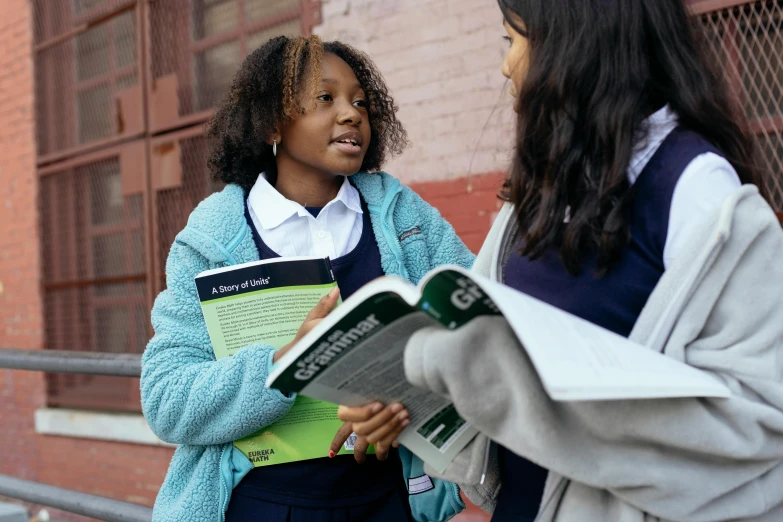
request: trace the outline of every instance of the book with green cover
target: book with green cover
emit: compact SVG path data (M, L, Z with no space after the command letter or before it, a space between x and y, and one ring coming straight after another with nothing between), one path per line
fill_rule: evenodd
M689 397L728 397L730 393L726 386L708 374L650 349L520 292L457 266L443 266L430 271L416 286L399 278L382 277L364 286L316 326L280 359L267 380L267 387L351 406L361 406L373 401L403 403L410 412L410 424L398 437L399 442L437 470L443 471L477 431L463 419L448 398L410 385L405 378L404 356L406 344L412 335L423 328L457 329L479 316L502 316L531 360L545 390L555 401L581 401ZM482 343L476 340L476 360L482 356Z
M322 297L337 285L329 258L287 257L242 264L202 272L195 279L203 314L216 358L220 359L232 356L245 346L258 343L267 344L279 349L292 341L308 313ZM288 414L277 422L233 443L257 467L286 463L324 457L337 431L343 424L336 416L337 405L299 395ZM353 453L353 445L346 441L339 454Z

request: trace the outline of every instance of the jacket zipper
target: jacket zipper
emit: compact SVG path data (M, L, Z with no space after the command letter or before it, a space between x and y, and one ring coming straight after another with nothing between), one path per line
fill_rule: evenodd
M220 490L221 497L222 503L221 507L220 522L225 522L229 499L228 493L229 489L222 472L222 467L225 456L227 450L230 450L230 446L228 446L221 451L221 456L219 462Z
M393 209L399 196L402 191L399 181L395 179L395 183L394 187L387 196L382 205L381 210L381 227L387 242L394 255L398 263L400 275L405 279L409 279L409 275L404 263L401 244L390 224L393 218Z

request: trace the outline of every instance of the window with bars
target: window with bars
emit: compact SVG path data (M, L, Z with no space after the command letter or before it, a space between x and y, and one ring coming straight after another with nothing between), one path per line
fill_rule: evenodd
M777 211L783 211L783 0L764 0L753 2L739 2L734 6L715 11L698 13L712 51L723 69L734 93L740 100L757 141L761 166L766 172L773 205Z
M148 336L145 284L147 273L145 257L143 198L140 192L124 189L121 177L119 154L109 150L108 154L44 171L40 183L41 220L43 243L46 338L48 348L63 350L91 349L104 352L141 353ZM84 406L130 410L138 409L138 381L98 376L52 375L48 378L51 406Z
M141 354L150 336L149 313L154 298L165 285L165 260L176 233L183 228L193 207L222 185L209 179L203 128L244 56L272 36L308 34L320 15L320 2L310 0L33 0L35 41L36 107L41 235L43 243L43 280L46 348ZM138 380L97 376L51 374L47 376L49 405L54 406L132 411L140 410Z
M241 2L237 0L198 0L198 9L192 10L192 65L194 73L194 99L195 111L209 109L218 101L217 97L227 88L233 72L238 68L240 59L275 34L297 35L301 34L301 26L298 16L298 8L296 0L245 0Z
M173 0L151 4L152 24L151 30L152 46L160 51L152 54L152 76L155 81L153 103L156 109L152 125L156 130L175 127L211 109L220 99L244 56L273 36L281 35L294 36L307 33L312 15L302 7L312 3L299 0ZM173 40L179 41L179 45L170 45Z
M141 114L129 115L129 110L138 112L141 102L141 86L139 81L138 37L136 28L137 10L134 2L114 0L73 0L59 1L36 0L36 96L39 157L56 159L59 153L80 148L88 144L141 132Z
M114 133L122 130L113 126L111 101L115 98L117 92L137 84L135 11L128 11L107 22L86 31L75 38L75 68L76 114L78 143L82 144L99 139L111 137Z

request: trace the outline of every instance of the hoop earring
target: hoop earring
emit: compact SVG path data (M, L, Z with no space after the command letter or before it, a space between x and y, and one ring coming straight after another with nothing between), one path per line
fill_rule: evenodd
M273 139L273 155L276 156L277 154L277 148L276 139Z

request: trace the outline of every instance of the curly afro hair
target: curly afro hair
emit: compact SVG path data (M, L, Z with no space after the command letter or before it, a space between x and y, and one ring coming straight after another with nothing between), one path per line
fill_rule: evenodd
M322 43L318 36L292 38L281 36L273 38L247 56L237 73L228 92L206 130L210 150L208 164L214 179L226 183L235 183L249 191L255 183L260 172L265 172L268 180L274 185L277 175L276 163L269 140L276 130L305 112L311 106L303 106L301 100L310 100L314 107L316 91L320 84L323 53L330 53L342 59L351 67L367 97L369 118L372 136L360 170L370 172L380 170L387 158L401 153L408 144L406 132L396 116L398 108L391 96L381 74L366 54L340 42ZM310 92L313 96L299 96Z

